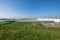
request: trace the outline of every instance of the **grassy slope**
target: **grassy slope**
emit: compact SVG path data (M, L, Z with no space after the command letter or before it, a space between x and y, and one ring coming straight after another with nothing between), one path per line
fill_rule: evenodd
M22 23L14 22L16 23L9 24L3 23L7 25L2 25L2 29L0 31L0 40L60 40L60 28L46 28L48 29L42 28L27 28L28 23L30 27L31 23L32 25L32 22L20 22ZM0 24L1 24L1 23L0 22ZM26 27L26 28L25 29L25 27Z

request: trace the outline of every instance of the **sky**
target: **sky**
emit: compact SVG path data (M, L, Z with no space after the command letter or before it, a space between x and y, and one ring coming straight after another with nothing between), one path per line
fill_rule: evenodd
M60 0L0 0L0 18L14 18L27 17L60 17Z

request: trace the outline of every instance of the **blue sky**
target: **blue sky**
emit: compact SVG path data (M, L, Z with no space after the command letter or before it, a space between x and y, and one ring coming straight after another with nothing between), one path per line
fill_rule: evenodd
M0 0L0 18L14 18L27 17L60 17L60 0Z

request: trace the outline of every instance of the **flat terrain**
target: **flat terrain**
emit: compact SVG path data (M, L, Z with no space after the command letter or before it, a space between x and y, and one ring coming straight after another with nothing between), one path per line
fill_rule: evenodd
M50 27L46 28L42 23L37 22L33 23L35 22L15 22L11 23L7 22L0 22L0 40L60 40L60 28Z

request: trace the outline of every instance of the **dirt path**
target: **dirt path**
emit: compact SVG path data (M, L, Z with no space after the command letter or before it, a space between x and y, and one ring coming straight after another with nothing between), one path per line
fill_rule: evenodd
M44 26L49 27L60 27L60 24L58 23L43 23Z

